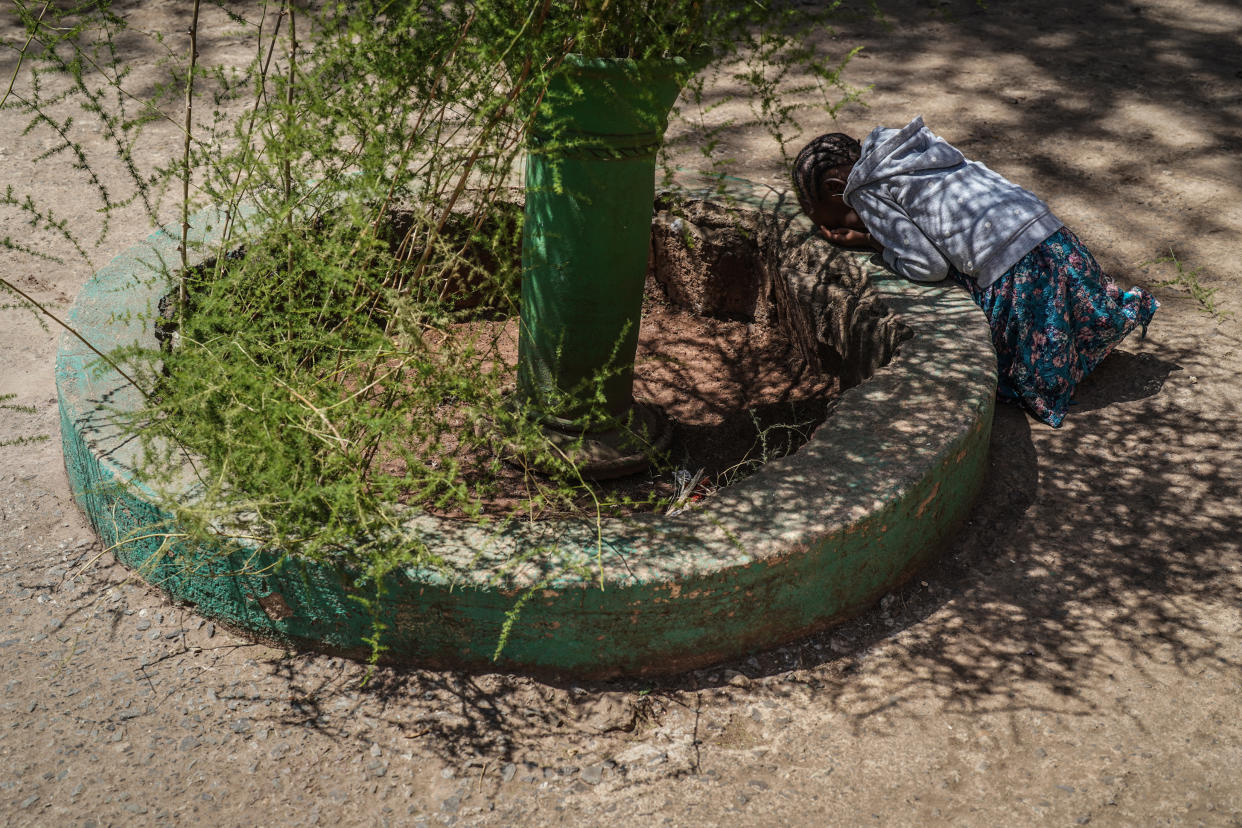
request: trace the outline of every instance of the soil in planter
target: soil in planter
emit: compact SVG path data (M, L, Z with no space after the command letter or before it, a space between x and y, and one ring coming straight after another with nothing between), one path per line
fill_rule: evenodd
M698 500L720 487L738 482L772 459L796 451L826 417L842 387L839 377L809 368L775 309L776 299L750 230L739 231L736 218L700 208L691 211L695 236L688 244L680 218L660 209L654 226L652 263L647 279L634 376L634 397L664 410L674 426L671 447L647 471L625 478L592 484L593 492L581 491L574 503L561 499L533 513L528 500L543 481L536 473L508 464L498 464L493 453L468 441L441 441L440 453L454 457L467 488L480 495L485 514L553 518L579 509L593 515L597 498L611 515L669 509ZM453 286L463 320L447 330L447 337L489 342L488 358L504 364L510 385L516 373L518 319L504 316L496 304L478 300L468 283ZM379 473L400 479L406 472L398 451L380 447L376 467ZM465 424L463 413L447 403L435 413L440 422ZM167 348L171 325L166 320L157 325L157 335ZM436 512L445 517L466 516L454 510ZM163 317L173 314L162 303Z
M775 323L763 320L750 322L699 315L671 303L655 278L648 277L635 367L634 398L661 407L673 423L672 443L665 456L644 473L591 485L611 515L673 508L682 492L687 495L682 505L701 499L712 491L745 478L766 461L796 451L826 417L841 387L837 377L806 371L794 347ZM459 451L456 457L469 484L488 483L493 492L482 503L485 513L508 515L523 507L531 490L533 473L506 463L498 469L490 457ZM515 374L517 359L517 319L462 322L461 335L496 341L496 354ZM386 474L401 475L403 464L395 459L380 464ZM594 509L594 499L584 492L578 507ZM693 491L685 492L685 473L699 481ZM553 509L535 517L559 517L559 510ZM454 413L446 408L444 416L452 419Z

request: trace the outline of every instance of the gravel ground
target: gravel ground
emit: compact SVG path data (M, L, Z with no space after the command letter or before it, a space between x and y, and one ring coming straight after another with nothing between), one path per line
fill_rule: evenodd
M0 645L5 671L0 710L0 814L8 825L431 825L968 824L1239 824L1242 820L1242 520L1240 516L1242 281L1242 13L1234 3L1152 0L1087 4L893 0L885 24L860 20L812 36L827 49L866 45L846 74L869 104L803 119L808 134L903 124L915 114L970 154L1043 195L1120 281L1153 287L1163 304L1146 340L1130 339L1083 386L1064 428L1052 431L1005 405L998 409L988 481L972 517L942 559L863 617L833 631L721 667L661 681L555 686L519 676L380 669L248 643L175 606L111 561L70 499L59 450L53 372L57 333L12 310L0 314L0 393L32 411L0 410L0 441L47 434L49 440L0 448ZM43 200L90 235L98 225L84 183L57 160L33 162L47 138L0 117L2 181ZM5 255L4 275L61 312L91 272L84 264L57 266ZM745 176L780 181L781 166L763 139L738 132L733 149ZM244 59L241 43L212 16L204 30L204 60ZM177 3L128 4L143 29L180 32ZM1214 314L1173 280L1169 248L1204 287L1217 290ZM147 233L139 221L121 222L94 256L102 262ZM155 129L141 152L158 159L174 151L175 131ZM29 236L20 221L3 212L0 235ZM133 45L139 79L159 58ZM0 77L13 70L9 53L0 56Z

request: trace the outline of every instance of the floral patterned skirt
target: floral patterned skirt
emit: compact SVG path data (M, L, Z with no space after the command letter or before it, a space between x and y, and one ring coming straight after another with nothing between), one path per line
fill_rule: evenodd
M1071 231L1063 227L1032 250L990 286L981 289L973 278L950 268L950 277L965 287L987 316L999 364L998 395L1019 401L1040 420L1054 427L1060 427L1077 384L1111 352L1136 326L1144 333L1159 305L1154 296L1137 287L1123 293L1101 269L1089 251Z

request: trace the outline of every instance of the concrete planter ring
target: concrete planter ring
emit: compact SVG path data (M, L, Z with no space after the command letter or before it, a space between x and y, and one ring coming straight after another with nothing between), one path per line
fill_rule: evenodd
M552 521L499 531L416 513L407 523L456 566L450 571L411 568L392 574L379 609L388 659L421 665L510 670L584 678L675 672L705 665L794 639L860 612L934 555L968 513L985 473L994 402L996 363L985 320L966 294L951 286L914 285L888 274L861 255L839 251L816 236L785 193L729 180L723 194L689 176L657 197L652 256L654 278L661 278L661 262L689 255L675 241L688 233L717 238L721 215L740 217L750 252L731 263L733 288L718 301L767 303L811 364L835 371L847 384L828 419L796 453L769 462L752 475L675 516L644 514L605 522L601 541L594 526ZM143 530L171 520L135 473L137 449L115 425L117 413L138 410L141 396L76 339L65 336L56 363L65 463L75 497L105 544L141 577L207 617L261 641L363 656L376 618L352 597L356 576L342 566L310 562L265 551L188 547ZM70 324L101 351L155 339L151 311L167 286L152 277L154 263L176 260L177 232L159 232L119 256L87 282L70 313ZM690 304L714 302L711 277L664 287ZM498 660L492 659L507 616L521 597L525 601ZM193 224L196 237L210 243L214 232L205 213ZM721 264L701 260L682 264L683 272ZM691 248L709 256L714 245L699 243Z

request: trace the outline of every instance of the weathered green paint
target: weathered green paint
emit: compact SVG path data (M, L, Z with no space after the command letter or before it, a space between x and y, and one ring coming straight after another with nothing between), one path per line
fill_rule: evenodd
M589 414L596 381L601 383L604 413L617 417L629 409L650 236L656 155L666 128L669 111L690 70L683 59L586 59L570 54L550 83L533 128L527 158L522 262L523 268L518 374L519 392L540 414L571 422Z
M914 332L888 366L842 396L831 420L796 454L771 462L753 476L719 493L693 512L671 517L648 515L605 523L602 549L591 526L565 524L519 527L501 534L417 514L406 527L429 538L445 556L464 565L456 579L435 571L405 570L387 581L380 614L390 658L428 665L464 665L585 676L655 673L691 668L779 643L859 612L931 556L966 515L984 475L993 409L995 364L984 319L962 291L915 285L876 273L872 282ZM174 530L152 493L133 477L135 445L120 438L112 418L139 405L138 397L73 338L65 337L58 356L57 377L66 467L76 499L116 557L178 600L194 603L201 614L264 640L362 654L373 621L356 600L352 575L333 566L275 559L246 550L191 548L157 534ZM163 231L121 255L85 285L71 313L71 323L103 349L152 338L151 311L164 286L148 263L175 260L177 238ZM730 181L732 195L767 209L790 210L777 194ZM490 661L507 614L521 595L533 589L498 664ZM198 237L212 240L211 214L194 220ZM483 563L468 570L463 563L474 555Z

